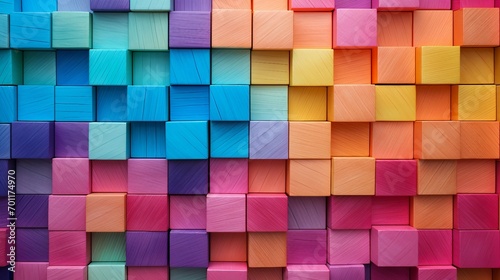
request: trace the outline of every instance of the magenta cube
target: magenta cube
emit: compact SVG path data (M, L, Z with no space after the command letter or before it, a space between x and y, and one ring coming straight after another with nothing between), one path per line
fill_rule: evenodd
M368 279L370 278L365 278L365 266L361 264L356 264L358 265L329 265L330 273L330 279L340 279L359 280L363 280Z
M127 161L123 160L92 160L92 192L113 193L122 193L127 192ZM143 183L145 186L148 182L144 179ZM140 178L147 177L144 173Z
M419 238L418 242L419 266L444 266L452 264L452 230L419 230L418 233Z
M492 230L494 229L498 229L499 225L499 199L498 194L459 194L454 197L454 229L469 229L473 230L488 229Z
M168 15L170 16L169 23L169 46L172 48L211 48L211 11L173 11Z
M128 159L128 192L135 194L167 194L168 190L168 165L167 160L161 159Z
M500 267L500 232L497 230L453 230L453 265L459 268L495 268Z
M373 263L378 266L385 267L401 267L418 266L418 231L412 227L408 226L373 226L371 233L371 258Z
M288 228L288 197L284 194L249 194L247 197L247 231L252 232L285 232Z
M52 266L84 266L90 263L91 257L91 234L84 231L49 231L49 264Z
M326 264L327 240L327 230L289 230L287 233L287 264Z
M335 1L333 0L290 0L289 3L289 9L291 10L306 11L330 11L334 9L335 7Z
M370 230L336 230L328 229L328 264L365 264L370 263Z
M422 10L448 10L451 8L451 4L450 0L420 0L420 4L419 9Z
M330 280L330 271L326 265L287 265L287 266L284 272L284 279L305 279L326 280Z
M411 269L411 275L412 279L417 280L433 280L437 279L456 280L457 278L457 269L453 266L420 266Z
M48 226L49 230L84 231L86 230L86 196L82 195L49 195L48 218Z
M452 9L454 10L458 10L464 8L492 8L496 5L495 4L494 0L452 0Z
M419 0L400 0L396 1L392 0L372 0L372 8L380 10L390 10L395 11L410 10L414 10L419 9L420 5Z
M87 280L87 266L49 266L47 269L47 279L54 280L65 280L69 279L76 280Z
M169 212L168 195L129 195L127 197L127 218L126 225L128 231L167 231L169 228Z
M288 229L326 229L326 201L325 197L288 197Z
M248 193L248 159L210 159L210 193L217 194L244 194Z
M20 280L37 279L48 279L47 276L47 268L49 267L49 263L47 262L16 262L15 273L15 280L22 279Z
M336 9L333 14L333 47L336 48L361 47L377 47L377 9Z
M415 196L417 193L417 160L376 160L376 181L375 183L377 196Z
M371 7L371 0L335 0L335 3L336 9L350 9L359 8L370 9Z
M380 267L373 264L371 266L371 273L370 280L388 280L386 279L395 280L406 280L410 279L410 269L406 267Z
M202 195L191 195L187 196L177 195L170 195L170 229L206 229L206 223L207 219L206 210L206 196Z
M91 191L91 183L90 162L88 158L54 158L52 162L52 194L89 194Z
M207 280L231 279L232 280L247 280L248 269L246 262L210 262L207 271Z
M168 280L169 278L169 272L168 267L143 267L145 266L137 267L136 267L131 266L127 267L127 273L128 279L144 280L155 279L161 279Z
M207 208L207 232L246 232L246 198L244 194L208 194L206 202Z
M372 225L409 225L410 201L409 197L379 197L375 196L377 197L373 197L372 204Z
M372 197L366 196L331 196L328 198L327 215L327 219L328 227L332 229L370 229L372 225Z

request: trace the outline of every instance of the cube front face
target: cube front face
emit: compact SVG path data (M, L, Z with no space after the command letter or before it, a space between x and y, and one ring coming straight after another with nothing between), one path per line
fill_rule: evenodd
M168 28L169 20L168 13L139 13L131 12L129 15L129 49L134 50L168 50Z
M96 159L109 160L113 159L118 160L123 160L129 158L129 139L128 135L129 127L127 123L103 123L95 122L89 124L89 159Z
M387 226L377 226L372 228L371 237L371 259L373 263L380 267L391 266L395 267L402 266L416 266L418 262L418 231L411 227L405 226L397 226L393 227Z
M208 122L179 122L175 121L166 123L166 136L167 146L166 153L167 159L175 160L176 159L208 159Z
M86 206L87 210L86 219L86 232L124 232L126 229L126 216L125 207L126 203L125 194L91 194L87 196Z
M56 12L52 14L52 47L60 49L64 48L87 49L92 47L92 40L91 23L92 21L90 13L80 12ZM70 37L69 34L73 34Z
M11 48L22 49L51 49L51 33L52 29L51 22L52 24L51 13L46 12L40 13L12 13L10 19L10 44Z
M416 84L460 84L460 47L444 46L437 46L435 47L428 46L424 47L416 47Z

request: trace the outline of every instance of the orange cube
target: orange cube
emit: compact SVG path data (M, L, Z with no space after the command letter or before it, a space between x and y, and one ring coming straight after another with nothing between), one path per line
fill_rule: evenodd
M496 102L496 89L495 85L456 85L452 86L451 103L451 116L453 120L469 120L492 121L496 120L497 113Z
M377 159L413 159L413 122L376 122L372 123L371 140L370 144L371 156Z
M288 121L326 121L327 117L327 87L289 87L288 110Z
M495 193L495 172L496 174L495 160L460 160L457 164L457 193Z
M286 168L287 160L249 160L249 193L285 193L286 179Z
M415 84L415 49L412 47L378 47L373 51L372 58L372 82L378 84Z
M332 157L332 164L331 195L375 195L375 159L368 157Z
M210 261L223 261L234 262L239 261L243 262L247 261L247 238L246 233L242 232L243 233L210 233Z
M334 84L371 84L371 50L355 49L356 50L342 49L337 49L334 53L334 67L335 71L334 80Z
M333 87L329 87L328 94L328 121L349 122L375 122L375 85L336 85Z
M414 127L414 157L420 159L460 159L460 122L456 121L416 121Z
M453 11L449 10L420 10L418 11L414 11L413 16L413 46L417 47L426 46L453 46Z
M330 159L331 135L331 122L289 122L289 159Z
M459 10L454 11L454 46L475 46L479 47L494 46L499 46L499 32L500 28L499 10L498 8L464 8Z
M461 159L499 159L499 122L465 122L461 122Z
M288 1L286 0L275 0L271 1L267 0L253 0L253 9L254 11L261 10L287 10L288 8Z
M86 196L86 232L125 232L126 228L126 193L93 193Z
M418 168L417 191L418 195L453 195L457 193L457 161L453 160L418 160Z
M212 8L215 9L251 9L251 0L213 0L212 3Z
M413 13L411 12L377 12L377 18L378 46L412 46L412 39Z
M288 163L287 177L286 192L289 196L330 196L330 190L331 160L289 160Z
M462 84L494 84L495 81L494 76L494 48L461 48L460 59L460 71L461 75L460 82Z
M331 152L331 157L368 157L370 153L370 123L344 123L336 122L332 123Z
M254 11L253 16L253 50L289 50L293 48L293 42L294 38L293 33L293 11L283 11L276 10L272 11Z
M492 280L492 269L484 268L457 268L457 280ZM497 280L497 278L493 278L493 280Z
M212 9L212 48L252 48L252 10L248 9Z
M294 12L293 19L293 48L313 48L317 49L322 48L332 48L332 12ZM273 2L268 0L262 0L260 1Z
M286 232L258 233L256 232L248 232L248 266L253 268L260 267L286 267L287 263L287 237Z
M451 86L447 85L430 85L432 86L416 85L416 120L424 121L439 120L450 120L450 114Z
M420 195L412 197L410 204L410 225L417 229L453 229L453 196L441 196L435 195L429 196Z

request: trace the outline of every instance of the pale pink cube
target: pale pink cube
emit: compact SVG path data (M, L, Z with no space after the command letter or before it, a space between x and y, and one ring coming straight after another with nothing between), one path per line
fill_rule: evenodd
M15 279L18 280L46 280L48 279L47 274L47 269L49 266L49 262L16 262L15 273Z
M244 194L248 193L248 159L210 159L210 193L219 194Z
M457 269L453 266L419 266L415 268L412 268L411 273L412 279L417 280L434 280L438 279L443 280L457 280Z
M363 47L377 47L377 9L336 9L333 14L333 47L336 48Z
M361 264L356 264L358 265L329 265L330 273L330 278L333 279L339 279L360 280L364 280L368 278L365 278L365 266Z
M418 266L418 232L415 228L408 226L373 226L371 233L371 259L374 264L381 267L403 267Z
M168 195L128 195L127 197L127 205L126 209L127 213L127 218L126 225L128 231L167 231L169 228L169 210Z
M67 279L76 280L87 280L87 266L49 266L47 269L47 275L49 280L69 280Z
M499 199L498 194L459 194L454 197L454 229L469 229L473 230L488 229L498 229L499 225Z
M191 195L187 196L181 195L170 195L170 229L206 229L206 196L202 195Z
M327 211L327 219L328 227L332 229L370 229L372 225L372 197L368 196L331 196L328 198Z
M157 279L168 280L169 278L169 272L168 267L127 267L127 275L129 280L148 280Z
M240 280L247 280L248 269L246 262L210 262L207 271L207 280L219 280L223 279Z
M500 267L500 232L497 230L453 230L453 265L459 268L496 268Z
M283 280L301 280L305 279L326 280L330 280L330 271L326 265L288 265L285 270Z
M208 194L206 202L207 204L207 232L246 232L246 198L245 194Z
M372 0L372 8L380 10L390 10L394 11L413 10L419 9L420 5L419 0L396 0L398 1L392 0Z
M288 197L284 194L249 194L247 197L247 231L252 232L285 232L288 228Z
M290 0L289 3L289 8L290 10L299 11L332 11L335 7L335 0Z
M417 160L376 160L376 196L413 196L417 194Z
M52 194L89 194L91 191L91 184L90 161L86 158L54 158L52 161Z
M128 192L135 194L168 194L168 164L167 160L161 159L128 159Z
M452 230L419 230L418 233L419 238L418 242L419 266L444 266L452 264Z
M120 193L127 192L127 160L93 160L92 163L92 192L111 193Z
M409 225L410 201L409 197L373 197L372 206L372 225Z
M327 240L327 230L289 230L287 233L287 264L326 264Z
M49 195L48 218L48 226L49 230L61 230L84 231L86 230L86 196L82 195Z
M370 263L370 230L336 230L328 229L328 264L361 264Z

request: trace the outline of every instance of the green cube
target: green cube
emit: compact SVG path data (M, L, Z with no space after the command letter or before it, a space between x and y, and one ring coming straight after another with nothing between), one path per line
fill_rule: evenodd
M125 262L91 262L88 266L88 280L125 280L127 279L126 275L126 271Z
M129 49L134 50L168 50L169 41L168 40L169 20L168 13L139 13L131 12L129 15Z
M61 49L68 48L88 49L92 48L92 38L91 27L92 23L91 14L87 12L52 12L52 47Z
M126 248L125 233L107 233L92 233L92 261L95 262L101 261L112 262L126 262Z
M24 51L24 85L56 85L56 53L53 51Z
M98 49L128 49L128 13L94 13L93 18L93 48Z
M131 11L170 11L172 6L171 0L130 0L130 7Z

